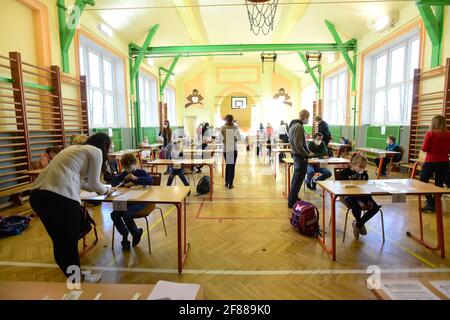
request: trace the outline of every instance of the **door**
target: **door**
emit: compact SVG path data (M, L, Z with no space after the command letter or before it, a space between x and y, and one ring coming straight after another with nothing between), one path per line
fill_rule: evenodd
M187 133L188 133L190 137L194 137L194 133L197 116L185 116L184 124L184 128Z

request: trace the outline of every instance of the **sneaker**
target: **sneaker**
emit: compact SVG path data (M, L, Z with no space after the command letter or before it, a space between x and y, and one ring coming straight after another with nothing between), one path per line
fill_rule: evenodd
M128 239L123 239L121 242L122 248L126 250L130 249L130 241L126 240Z
M227 188L232 189L235 187L233 185L228 185L230 186Z
M138 234L137 236L133 236L132 245L133 247L137 246L141 239L143 233L143 229L141 228L139 228Z
M355 219L352 223L353 231L353 233L355 240L359 240L360 230L360 229L356 227L356 221Z
M365 227L365 225L363 225L359 230L359 232L360 234L365 236L366 234L367 236L367 231Z
M82 274L82 282L87 283L98 283L100 282L102 277L101 273L91 273L91 271L83 271Z
M317 190L315 185L314 185L311 183L306 182L306 187L310 190L315 191Z

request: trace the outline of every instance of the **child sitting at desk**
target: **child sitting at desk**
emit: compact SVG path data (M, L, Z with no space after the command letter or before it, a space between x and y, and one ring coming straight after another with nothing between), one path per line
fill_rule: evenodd
M344 199L345 203L349 206L355 219L352 224L355 240L359 240L359 235L367 235L367 231L364 224L371 219L379 210L380 206L375 202L371 196L346 196ZM366 169L368 161L366 157L358 152L351 155L349 168L343 169L340 175L340 180L368 180L368 175ZM361 218L362 209L367 210Z
M316 181L322 181L331 178L332 174L329 169L325 168L321 168L320 165L314 165L308 164L307 168L306 181L306 185L308 189L312 190L316 190ZM314 133L314 139L308 143L308 150L315 155L311 156L324 159L329 159L327 149L323 140L323 135L320 133ZM319 173L321 174L318 178L313 178L315 173Z
M387 138L386 144L387 142L386 150L389 151L393 151L400 152L400 147L396 142L396 137L391 135ZM381 170L381 175L386 175L386 168L389 163L388 159L387 157L383 163ZM394 162L399 162L401 159L401 154L399 154L394 156L393 161ZM380 162L380 158L376 158L374 161L378 169Z
M178 176L185 186L189 186L189 182L187 180L185 175L185 171L181 163L174 163L172 167L170 167L169 172L169 177L167 182L167 186L171 186L175 176ZM183 158L183 143L175 142L172 150L173 154L173 158L174 160Z
M38 161L34 161L32 162L32 166L33 170L38 169L42 169L46 168L52 159L61 151L61 147L48 147L43 154L41 154L40 158Z
M132 233L132 246L135 247L140 241L143 231L142 227L138 229L134 221L134 218L136 214L145 209L146 205L144 204L135 204L127 206L127 211L114 211L111 213L111 217L119 233L122 235L123 239L121 243L124 249L130 249L130 243L128 240L128 234ZM123 185L128 187L138 185L152 185L152 177L148 175L146 171L141 169L136 169L137 160L133 152L125 155L120 159L124 170L121 174L113 178L112 182L112 186L117 186L122 183Z

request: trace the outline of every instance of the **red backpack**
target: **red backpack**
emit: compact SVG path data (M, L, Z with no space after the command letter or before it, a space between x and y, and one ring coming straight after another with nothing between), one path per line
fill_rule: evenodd
M312 236L316 237L322 233L319 227L319 216L318 209L312 204L308 202L299 200L293 207L292 215L290 219L290 224L302 234L308 236Z

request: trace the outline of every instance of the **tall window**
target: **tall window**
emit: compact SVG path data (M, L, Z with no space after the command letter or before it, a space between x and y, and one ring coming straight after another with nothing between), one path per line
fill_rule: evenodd
M410 120L412 97L412 89L414 69L418 67L420 46L418 34L415 34L394 44L369 57L367 62L370 66L370 74L367 82L369 86L368 94L370 106L371 124L389 124L393 125L404 124L408 124Z
M95 128L116 127L126 124L125 107L125 90L123 60L89 39L85 37L80 37L79 57L80 59L80 74L86 76L87 80L89 117L90 126Z
M324 89L323 114L324 120L333 125L346 125L347 95L347 70L345 69L329 77L325 78Z
M316 88L314 84L312 84L308 86L304 88L303 87L301 100L302 102L301 109L305 109L309 111L312 118L313 112L313 104L315 100L316 102Z
M165 95L167 106L167 118L169 121L171 126L176 126L177 124L176 103L175 95L175 91L172 87L167 86L165 90Z
M158 108L157 95L157 88L156 79L152 77L140 74L139 81L139 95L140 107L141 121L141 125L145 127L154 126L159 126Z

